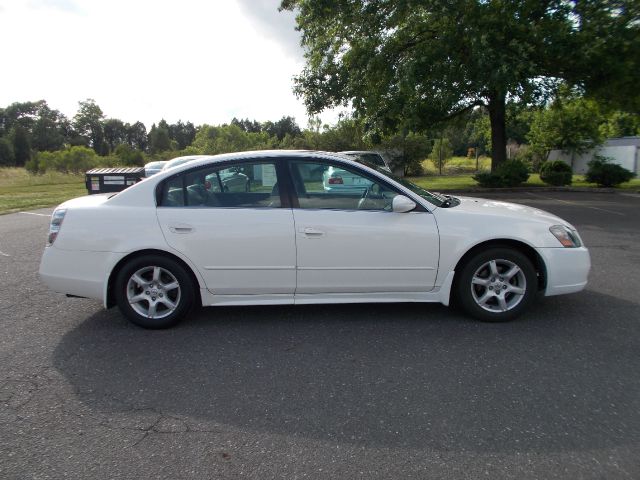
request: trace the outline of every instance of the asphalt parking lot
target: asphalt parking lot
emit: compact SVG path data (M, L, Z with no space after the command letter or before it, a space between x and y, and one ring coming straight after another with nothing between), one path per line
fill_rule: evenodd
M446 478L532 478L640 478L640 195L544 192L485 195L528 204L556 213L576 225L591 252L593 265L588 290L575 295L542 298L530 313L509 324L481 324L439 305L356 305L204 309L174 330L146 331L129 325L116 310L104 311L99 302L65 297L48 291L36 278L51 209L0 217L0 478L199 478Z

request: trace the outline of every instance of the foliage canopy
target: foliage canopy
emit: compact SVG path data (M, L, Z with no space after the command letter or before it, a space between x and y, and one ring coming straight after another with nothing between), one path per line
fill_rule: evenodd
M628 79L636 74L640 47L640 25L637 1L595 0L570 1L561 0L283 0L280 8L296 11L298 28L302 31L302 44L305 49L306 65L296 80L296 93L304 98L308 110L313 114L338 105L351 105L370 129L424 131L434 124L480 105L488 108L491 125L492 155L495 167L506 159L505 106L508 99L534 103L542 101L563 78L599 95L607 92L606 84L614 80L621 90L615 95L609 95L611 101L619 100L625 93L637 96L635 85Z

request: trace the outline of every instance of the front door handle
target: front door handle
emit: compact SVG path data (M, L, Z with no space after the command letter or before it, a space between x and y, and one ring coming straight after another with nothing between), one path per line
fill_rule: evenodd
M174 233L179 234L185 234L190 233L194 230L192 226L187 224L175 224L169 226L169 230Z
M308 227L304 227L306 228L300 229L301 233L303 233L307 236L312 237L316 237L324 235L324 232L320 230L314 228Z

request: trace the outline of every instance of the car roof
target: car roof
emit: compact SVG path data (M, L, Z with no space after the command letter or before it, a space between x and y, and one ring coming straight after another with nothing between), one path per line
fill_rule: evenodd
M192 168L209 164L213 162L239 161L246 159L260 159L279 158L292 159L321 158L329 160L336 160L358 166L363 166L350 157L341 153L309 150L281 150L269 150L249 151L229 153L214 155L200 155L195 159L172 168L171 169L172 174L183 170L187 170ZM170 171L166 168L162 173Z
M381 153L377 151L374 151L368 150L366 151L342 151L337 153L339 153L347 155L364 154L374 154L381 155Z

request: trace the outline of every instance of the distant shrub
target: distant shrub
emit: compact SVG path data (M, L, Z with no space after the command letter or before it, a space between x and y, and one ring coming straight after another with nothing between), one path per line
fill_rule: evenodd
M51 170L55 170L55 158L57 152L52 152L45 151L41 152L38 152L29 160L25 163L25 169L33 174L41 174L46 173L47 169Z
M15 157L13 145L7 138L0 138L0 166L11 166L15 165Z
M117 158L119 163L126 166L143 166L145 162L144 157L142 152L136 149L131 148L129 145L124 144L120 144L115 149L114 153Z
M515 159L523 162L528 168L530 172L538 173L540 171L541 165L546 159L542 157L533 149L526 145L522 145L518 150L515 155Z
M595 156L593 160L588 163L588 170L585 176L585 180L590 183L595 183L600 187L615 187L623 183L630 181L636 174L616 164L610 163L610 158L599 156Z
M36 155L25 163L25 169L30 173L36 175L34 174L45 173L39 171L39 168L38 155Z
M39 152L30 160L24 166L29 172L42 174L48 171L56 171L64 173L82 173L101 164L103 160L90 148L82 146L74 146L67 149L53 152Z
M527 181L529 177L528 169L526 164L519 160L510 160L501 164L495 171L490 173L486 172L479 173L473 176L473 179L477 181L480 186L488 188L505 187L515 187Z
M502 178L497 175L493 173L487 172L480 172L472 177L481 187L490 188L496 188L504 186L502 183Z
M559 160L549 161L543 163L540 168L540 177L542 181L550 185L559 186L570 185L572 182L572 170L571 166L564 162Z

